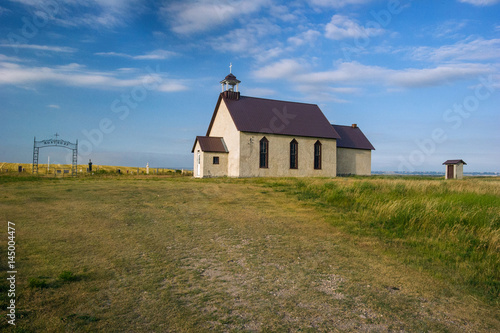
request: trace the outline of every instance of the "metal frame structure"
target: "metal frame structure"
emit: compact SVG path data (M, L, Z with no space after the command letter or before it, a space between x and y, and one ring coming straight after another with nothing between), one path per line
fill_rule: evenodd
M61 147L72 150L72 176L77 176L77 167L78 145L78 139L75 144L68 141L57 139L58 135L57 134L55 139L51 139L36 141L36 136L34 139L33 162L32 174L38 174L38 169L39 149L46 147Z

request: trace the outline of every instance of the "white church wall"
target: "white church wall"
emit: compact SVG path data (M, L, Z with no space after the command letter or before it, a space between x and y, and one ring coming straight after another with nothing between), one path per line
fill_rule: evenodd
M194 161L193 176L197 178L202 178L203 176L203 164L204 166L203 159L203 153L200 146L199 142L197 142L194 149Z
M205 152L203 155L203 162L204 168L203 173L203 177L223 177L228 175L228 153ZM214 164L214 157L218 157L218 164Z
M356 149L346 148L337 148L337 174L342 175L371 175L371 150Z
M229 153L227 157L227 176L232 177L239 177L240 138L239 133L233 121L225 103L222 99L217 112L217 114L212 125L212 127L208 136L215 137L223 137Z
M240 168L240 177L336 177L336 139L331 139L315 138L269 134L240 132L240 149L241 153ZM259 168L260 150L260 140L264 137L268 138L269 143L268 168ZM290 143L294 138L298 143L298 169L290 169ZM322 145L322 168L318 170L314 170L314 145L318 139Z

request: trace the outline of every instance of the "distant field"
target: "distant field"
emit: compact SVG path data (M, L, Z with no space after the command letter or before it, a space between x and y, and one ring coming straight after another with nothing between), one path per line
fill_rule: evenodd
M190 177L118 176L70 178L15 176L9 173L0 173L0 252L7 250L7 220L16 223L17 301L17 332L62 332L129 331L152 332L358 331L371 332L403 331L500 332L500 178L471 178L455 181L418 177L375 177L323 179L194 179ZM7 304L6 261L1 259L0 303L4 314ZM0 329L15 331L2 319Z
M131 167L117 166L97 165L95 164L91 167L94 174L116 173L120 172L125 175L147 174L147 167ZM56 170L60 170L59 176L69 176L69 174L64 174L63 170L71 171L72 165L52 164L39 164L39 175L44 176L58 174ZM0 162L0 174L5 173L18 173L20 165L22 167L25 174L32 174L33 165L25 163L6 163ZM192 174L192 172L187 170L180 170L165 168L159 168L149 167L149 175L158 174L181 173L188 174ZM79 165L77 172L81 175L90 175L87 171L88 167L88 164Z

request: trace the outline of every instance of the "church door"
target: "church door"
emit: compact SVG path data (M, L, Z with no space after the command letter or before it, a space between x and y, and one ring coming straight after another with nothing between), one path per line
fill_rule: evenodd
M199 150L197 153L197 177L201 176L200 175L201 161L201 156Z

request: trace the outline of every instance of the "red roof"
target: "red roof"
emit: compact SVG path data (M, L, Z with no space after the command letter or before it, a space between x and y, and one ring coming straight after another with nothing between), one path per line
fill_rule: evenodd
M205 152L214 152L227 153L228 151L226 146L222 137L215 137L197 136L192 150L193 153L196 146L196 142L199 142L201 150Z
M213 117L207 132L207 136L210 134L211 128L222 99L227 106L230 114L238 130L244 132L262 133L309 137L326 138L338 139L340 137L316 104L311 104L292 102L242 96L238 100L225 98L221 93Z
M337 147L342 148L364 149L367 150L376 150L373 146L363 133L360 128L354 125L353 126L331 125L336 131L340 135L340 139L337 140Z
M453 164L457 164L462 163L466 165L467 165L463 160L459 159L457 160L448 160L442 164L444 165Z

